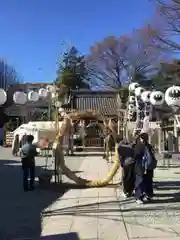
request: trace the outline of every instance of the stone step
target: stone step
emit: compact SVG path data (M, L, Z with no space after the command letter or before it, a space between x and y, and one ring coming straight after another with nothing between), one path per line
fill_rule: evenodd
M94 146L90 147L86 147L80 146L81 147L77 147L76 150L77 151L81 149L82 149L83 152L104 152L104 148L102 147L98 147Z

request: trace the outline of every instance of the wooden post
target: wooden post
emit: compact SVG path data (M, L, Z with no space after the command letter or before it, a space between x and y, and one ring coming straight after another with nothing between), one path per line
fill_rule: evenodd
M174 141L175 139L174 144L174 150L173 148L174 152L179 152L178 145L178 129L176 119L176 117L174 117L174 139L175 137Z
M82 145L84 149L85 146L85 120L80 120L81 133L82 141Z
M72 156L74 153L74 137L73 139L74 133L74 125L72 120L71 124L70 137L70 143L69 141L70 145L70 152Z
M119 136L120 132L120 128L121 126L120 121L121 123L120 115L120 111L122 103L120 93L117 93L117 106L118 120L118 128L117 131Z
M158 151L161 155L162 150L161 147L161 140L162 142L161 135L161 129L159 126L158 131Z

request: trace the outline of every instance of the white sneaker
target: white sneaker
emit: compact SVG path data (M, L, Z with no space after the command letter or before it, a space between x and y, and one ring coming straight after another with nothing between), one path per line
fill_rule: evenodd
M125 200L127 198L127 194L123 192L122 195Z
M147 202L151 200L151 198L146 195L143 197L143 200Z
M144 202L142 200L138 199L136 201L137 204L144 204Z

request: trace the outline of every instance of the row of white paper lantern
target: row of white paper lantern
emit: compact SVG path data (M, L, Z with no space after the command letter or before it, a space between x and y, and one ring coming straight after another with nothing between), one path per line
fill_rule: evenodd
M53 99L54 97L55 99L56 94L54 86L50 85L49 85L45 88L40 88L38 92L34 91L30 91L29 93L26 93L22 91L18 91L13 94L13 99L14 103L21 105L25 104L27 101L36 102L40 99L44 99L47 98L48 94L50 93ZM4 89L0 89L0 105L3 105L7 100L7 94Z
M129 86L129 91L135 94L136 97L141 98L141 100L145 103L150 103L155 106L159 106L163 104L164 102L164 100L167 104L167 105L172 107L175 106L180 107L180 86L172 86L167 89L164 93L160 91L154 91L156 90L151 91L148 91L141 87L140 86L138 83L131 83ZM134 96L130 96L129 101L129 103L135 102L135 98Z

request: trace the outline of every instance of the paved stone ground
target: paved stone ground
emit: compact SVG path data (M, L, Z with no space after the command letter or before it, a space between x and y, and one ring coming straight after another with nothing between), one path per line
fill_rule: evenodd
M51 191L51 192L38 189L34 192L30 192L24 193L22 187L22 176L21 169L20 158L16 158L11 156L11 150L6 148L0 148L0 214L0 240L13 240L15 239L20 240L20 237L27 237L36 235L40 235L41 231L41 212L47 207L62 196L65 190ZM83 161L84 157L66 157L67 164L73 171L77 171L81 165ZM37 175L42 172L45 165L45 159L39 157L36 159L37 171ZM49 168L51 168L51 162L49 159ZM63 177L63 181L67 181L67 178Z
M167 169L161 166L156 171L155 176L156 196L153 203L139 206L135 202L133 198L125 200L121 197L122 192L120 188L111 186L105 188L83 189L74 189L64 192L63 190L53 191L47 191L37 190L33 192L24 193L21 188L21 174L20 163L17 159L13 159L7 149L0 149L0 186L1 192L0 196L1 200L0 211L0 240L17 240L26 239L39 240L37 239L52 240L68 239L73 240L88 240L92 239L111 240L147 239L151 240L156 239L161 240L180 239L180 230L179 226L180 222L180 182L179 178L180 174L180 164L177 156L173 157L172 169ZM78 174L91 179L103 178L106 174L110 166L100 157L93 156L84 158L81 156L67 158L68 165L75 170L80 170ZM44 164L43 159L39 158L38 160L39 170ZM113 183L119 182L120 174L117 174Z
M161 240L180 239L180 230L179 226L180 222L180 194L179 190L180 186L179 176L180 172L180 166L176 157L175 156L171 169L166 169L162 166L157 169L155 175L156 197L152 203L138 206L133 198L125 200L121 197L122 192L120 188L106 187L108 188L95 189L73 190L69 191L57 202L43 212L42 232L42 236L46 235L59 234L74 232L78 233L79 239L88 240L92 239L111 240L147 239L151 240L156 239ZM91 159L86 158L80 168L86 173L86 176L92 179L103 177L107 171L109 167L105 161L96 157L91 157ZM119 182L119 175L117 174L114 182ZM97 160L99 167L97 168L93 167L97 165Z

